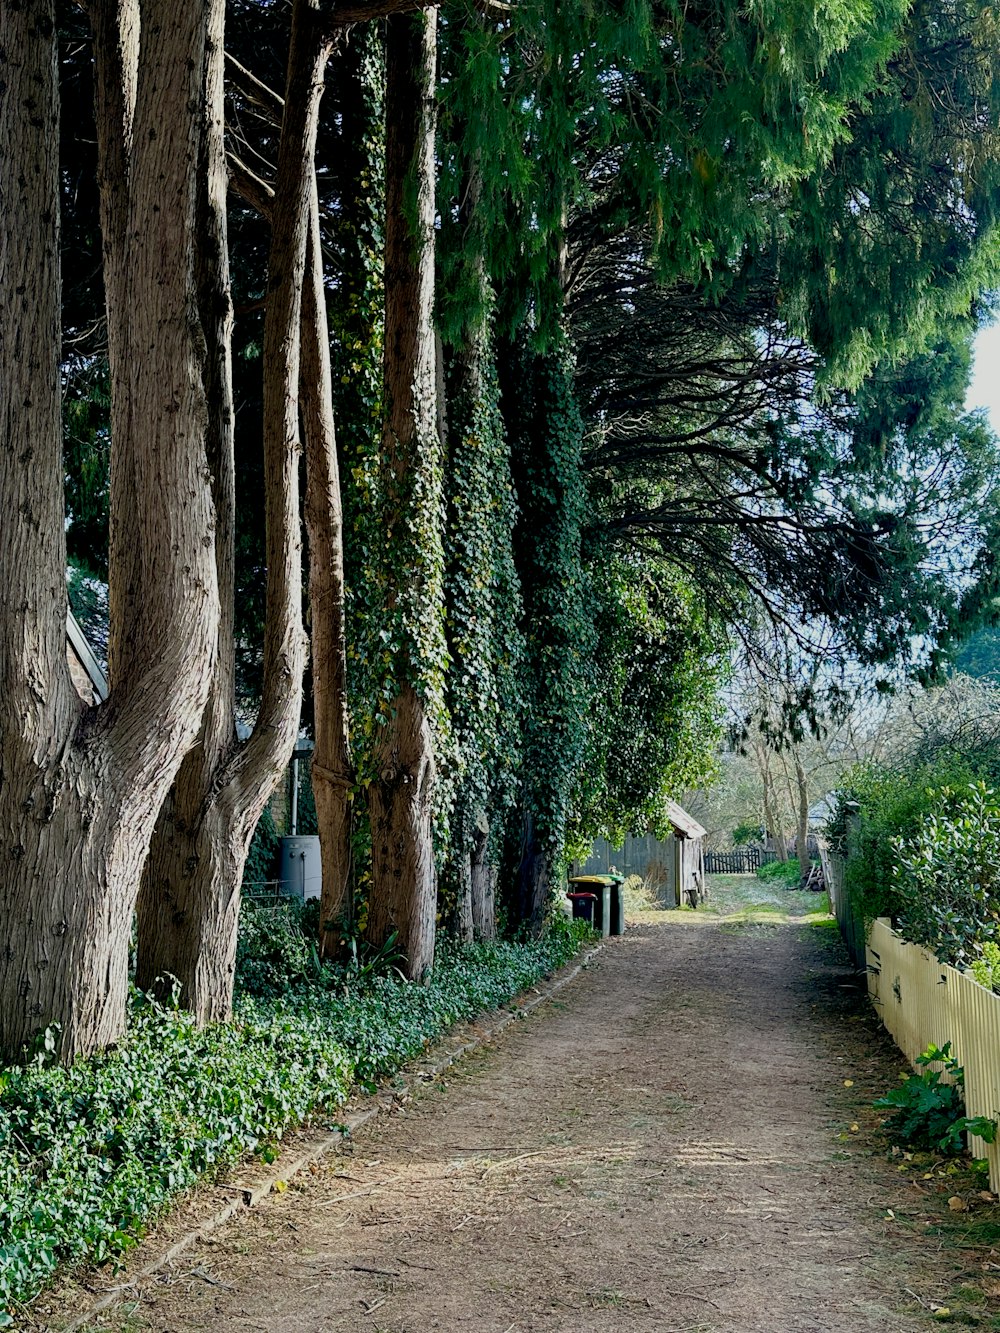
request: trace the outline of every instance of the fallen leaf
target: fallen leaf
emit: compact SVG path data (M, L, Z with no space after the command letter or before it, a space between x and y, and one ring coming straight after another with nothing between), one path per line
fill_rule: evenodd
M288 1187L287 1182L281 1179L273 1181L273 1188L275 1192L282 1193L286 1191Z
M851 1079L845 1079L842 1085L849 1088L854 1086L854 1081Z
M968 1205L961 1197L956 1195L949 1198L948 1203L949 1209L955 1212L960 1212L967 1211Z
M856 1123L852 1123L850 1126L850 1130L853 1134L859 1132L859 1125Z

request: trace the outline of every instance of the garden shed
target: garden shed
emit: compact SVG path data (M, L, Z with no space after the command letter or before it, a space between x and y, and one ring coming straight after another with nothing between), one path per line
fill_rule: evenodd
M667 839L659 839L651 833L628 835L620 846L614 847L605 839L596 839L589 858L575 869L576 874L603 874L613 867L626 877L638 875L653 889L664 906L678 906L684 903L695 903L704 896L705 884L704 856L706 829L675 801L666 801L665 813L672 829Z

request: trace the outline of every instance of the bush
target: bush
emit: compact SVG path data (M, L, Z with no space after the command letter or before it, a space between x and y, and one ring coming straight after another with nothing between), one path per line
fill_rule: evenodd
M457 1021L499 1006L574 955L588 934L582 923L565 922L540 941L443 947L427 984L415 985L392 975L352 979L343 969L322 968L279 998L242 997L233 1022L197 1031L189 1014L136 996L128 1033L117 1048L67 1069L50 1064L51 1049L29 1065L0 1071L0 1327L10 1323L12 1308L31 1299L60 1264L116 1258L134 1244L149 1219L202 1176L254 1149L268 1157L284 1130L320 1109L340 1106L354 1080L367 1084L392 1072ZM270 940L272 979L298 957L292 938L294 912L266 926L258 908L244 922L243 948L248 948L248 929Z
M732 829L731 838L734 847L759 844L763 845L765 838L765 832L761 823L745 822Z
M942 787L966 785L976 778L966 761L947 756L930 763L891 771L870 763L858 765L847 774L826 831L832 849L846 859L845 884L853 909L867 926L880 915L898 919L900 907L894 873L896 854L894 843L915 833L923 818L936 808Z
M970 965L970 970L975 980L987 989L1000 992L1000 946L992 942L987 941L981 947L980 957L972 961Z
M757 870L757 876L761 881L772 882L791 888L797 887L801 879L800 863L798 858L789 858L785 863L777 860L765 863Z
M947 787L935 793L935 808L921 817L912 836L892 840L892 884L900 932L905 939L931 949L939 960L963 968L978 956L984 944L995 939L1000 929L1000 802L995 792L979 781L955 790Z
M320 967L315 941L318 936L318 904L314 901L304 904L295 899L286 898L275 901L257 903L246 900L241 903L236 962L236 991L251 996L279 996L319 975Z
M902 1075L901 1085L873 1103L877 1109L891 1109L893 1113L882 1124L894 1143L916 1150L958 1155L964 1149L964 1134L973 1133L991 1144L995 1138L997 1125L995 1120L982 1117L965 1117L964 1086L964 1071L951 1054L951 1042L941 1048L931 1045L916 1060L920 1072ZM941 1081L946 1073L952 1082Z

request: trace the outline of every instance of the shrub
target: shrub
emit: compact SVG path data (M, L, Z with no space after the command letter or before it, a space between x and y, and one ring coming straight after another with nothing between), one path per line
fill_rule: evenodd
M833 850L846 858L845 885L854 910L867 926L879 915L898 919L900 907L893 873L896 854L893 841L913 835L924 817L935 809L942 787L966 785L976 777L966 761L948 756L936 759L933 764L889 770L870 763L857 765L847 774L825 833Z
M314 940L318 937L317 908L313 902L304 904L295 899L285 898L275 901L255 903L246 899L241 903L236 962L236 989L238 993L255 996L278 996L318 975L320 965Z
M1000 924L998 913L1000 885L1000 804L997 794L980 781L955 789L946 787L935 793L935 809L922 815L912 836L892 839L892 885L900 933L906 939L931 949L940 961L965 967L978 956L982 945L996 938Z
M276 879L278 872L278 862L280 846L280 835L277 830L270 809L265 807L253 835L244 871L243 882L243 892L252 896L256 893L260 893L264 886Z
M995 991L1000 991L1000 947L995 943L988 941L981 945L980 956L970 963L970 970L975 980L981 985L988 989Z
M774 882L790 888L796 887L801 879L800 863L798 858L789 858L785 863L777 860L765 863L757 870L757 877L766 882Z
M759 823L745 822L732 829L731 838L734 847L757 844L763 844L765 837L763 826Z
M964 1096L964 1070L951 1054L951 1043L947 1042L943 1047L929 1046L916 1060L920 1072L902 1075L901 1085L873 1103L876 1108L894 1112L882 1124L894 1143L917 1150L957 1155L964 1149L964 1134L971 1133L991 1143L995 1140L997 1121L983 1117L966 1118ZM946 1074L952 1081L942 1081Z

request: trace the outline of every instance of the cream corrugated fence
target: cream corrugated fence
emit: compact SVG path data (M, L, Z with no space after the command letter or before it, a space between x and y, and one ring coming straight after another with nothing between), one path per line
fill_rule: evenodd
M976 983L971 976L941 963L924 950L899 938L884 918L874 922L869 933L867 952L869 994L883 1023L911 1063L931 1042L939 1046L950 1040L953 1053L965 1071L966 1114L1000 1119L1000 997ZM1000 1143L989 1144L970 1136L970 1148L974 1156L989 1158L991 1189L1000 1190Z

